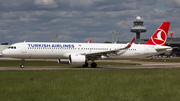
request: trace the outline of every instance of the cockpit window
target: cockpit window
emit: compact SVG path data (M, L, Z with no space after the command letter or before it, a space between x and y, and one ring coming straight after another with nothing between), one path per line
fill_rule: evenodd
M16 47L15 46L12 46L8 47L8 49L16 49Z

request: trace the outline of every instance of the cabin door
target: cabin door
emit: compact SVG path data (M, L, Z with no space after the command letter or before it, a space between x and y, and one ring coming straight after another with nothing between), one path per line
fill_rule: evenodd
M25 43L23 43L21 49L21 53L26 53L27 51L27 49L25 48L27 48Z

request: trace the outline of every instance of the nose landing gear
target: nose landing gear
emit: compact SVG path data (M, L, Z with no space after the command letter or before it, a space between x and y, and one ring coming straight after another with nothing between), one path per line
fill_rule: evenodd
M25 59L22 59L22 64L19 66L22 68L24 68L24 65Z

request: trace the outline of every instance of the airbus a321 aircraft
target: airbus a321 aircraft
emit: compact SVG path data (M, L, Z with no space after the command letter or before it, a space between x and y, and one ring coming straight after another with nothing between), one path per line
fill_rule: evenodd
M12 44L8 49L6 49L2 52L3 56L22 59L22 63L20 67L24 69L24 60L27 59L57 59L60 64L66 63L71 64L80 64L84 66L82 67L88 67L88 60L92 61L91 66L92 67L97 67L97 65L94 61L94 60L107 58L111 59L116 58L122 58L120 59L129 58L141 58L158 54L164 53L164 52L172 50L172 48L168 46L165 46L166 41L170 24L170 22L164 22L157 30L147 42L143 44L135 44L133 43L134 39L129 43L125 44L108 44L100 43L102 44L96 43L63 43L43 42L24 42Z

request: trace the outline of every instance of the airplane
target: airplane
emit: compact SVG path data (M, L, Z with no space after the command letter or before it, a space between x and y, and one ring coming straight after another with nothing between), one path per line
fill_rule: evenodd
M174 48L165 45L167 37L170 24L170 22L163 22L162 24L147 42L143 44L134 44L133 42L135 38L133 38L131 42L124 44L115 44L95 43L61 43L55 42L57 43L51 42L22 42L13 44L2 52L3 56L8 57L14 58L18 58L22 59L22 63L19 67L24 68L24 63L25 59L57 59L58 64L79 64L84 66L82 67L88 67L88 61L92 61L91 65L94 69L97 65L94 60L109 58L107 59L111 59L118 58L116 59L135 58L142 58L146 57L163 53L169 51L170 51Z

